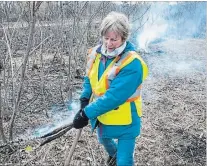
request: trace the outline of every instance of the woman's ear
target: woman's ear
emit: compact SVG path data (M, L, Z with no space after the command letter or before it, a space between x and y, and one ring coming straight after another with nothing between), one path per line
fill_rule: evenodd
M125 44L123 43L127 40L123 37L121 37L122 39L122 44Z

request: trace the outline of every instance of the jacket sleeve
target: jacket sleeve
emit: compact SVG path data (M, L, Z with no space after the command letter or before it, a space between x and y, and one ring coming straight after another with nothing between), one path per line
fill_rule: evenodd
M90 99L90 97L92 93L91 85L89 80L88 76L85 76L84 79L83 85L83 89L82 93L80 97L81 98L79 99L84 98Z
M135 59L129 64L121 70L112 82L111 81L110 87L103 96L99 97L98 99L91 103L86 107L85 108L85 113L89 119L94 119L94 118L116 108L120 105L124 103L136 90L138 87L142 82L142 67L141 62L137 59Z

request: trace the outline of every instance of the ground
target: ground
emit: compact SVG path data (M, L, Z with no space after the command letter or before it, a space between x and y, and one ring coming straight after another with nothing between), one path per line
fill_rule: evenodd
M149 67L149 76L143 85L143 107L142 132L140 136L136 141L136 148L134 156L136 166L204 166L206 162L206 77L207 73L206 69L207 55L206 41L201 39L172 40L170 39L150 46L148 53L141 52L141 56L145 59ZM7 147L0 147L0 165L22 165L29 166L40 165L51 166L55 165L59 166L63 165L67 149L71 147L77 131L73 129L63 136L41 147L37 146L44 140L38 138L26 139L37 126L47 124L52 121L41 114L40 110L36 112L32 112L26 116L22 113L21 121L17 119L16 136L21 135L21 139L12 144L13 151L8 151ZM96 133L91 134L89 125L83 131L72 159L71 165L103 165L106 155L102 146L98 144L96 137ZM25 149L28 145L32 147L32 150Z

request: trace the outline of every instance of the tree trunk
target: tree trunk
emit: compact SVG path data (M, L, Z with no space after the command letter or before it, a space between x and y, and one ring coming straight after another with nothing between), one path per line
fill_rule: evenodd
M6 142L6 138L4 134L3 124L2 115L2 107L3 109L2 104L1 89L2 80L1 79L1 68L0 70L0 130L1 140L2 138L4 145L7 141Z
M16 101L15 102L15 108L13 112L13 114L11 120L9 132L9 140L13 140L13 131L14 123L17 113L19 110L19 108L21 97L24 81L25 76L26 66L30 52L33 42L34 31L35 29L35 24L36 20L35 13L38 9L40 5L38 3L36 7L35 4L35 2L29 2L33 4L32 5L30 17L30 22L29 24L30 28L28 42L26 50L26 54L25 54L23 63L21 73L21 78L18 92Z

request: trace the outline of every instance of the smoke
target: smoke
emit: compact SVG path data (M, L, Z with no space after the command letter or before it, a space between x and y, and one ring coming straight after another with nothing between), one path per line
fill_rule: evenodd
M40 137L50 132L59 127L72 123L73 119L75 115L80 109L79 98L81 91L79 90L77 90L75 96L74 94L72 102L71 102L66 101L64 104L54 104L48 112L49 117L48 121L50 121L38 126L34 126L34 128L30 128L24 131L24 133L17 135L19 136L15 139L18 140L27 140Z
M139 48L149 52L149 45L153 43L162 41L168 39L177 39L182 40L180 39L195 38L206 38L206 2L153 2L151 6L150 13L146 14L145 19L147 21L142 28L137 36L137 42Z
M25 140L25 138L30 139L40 137L48 133L61 126L72 123L74 117L77 112L80 108L79 102L78 101L74 101L71 103L67 103L66 101L65 105L60 105L56 104L52 106L52 107L48 112L50 118L49 121L51 122L47 122L47 123L36 127L32 129L33 128L27 129L29 130L24 131L24 133L19 135L17 139Z
M55 129L64 125L72 123L74 117L77 112L80 108L79 102L72 101L74 102L70 103L65 103L67 104L63 106L61 105L54 105L50 111L48 112L49 114L51 123L49 124L43 125L39 127L36 128L33 135L35 137L39 137L54 130Z
M153 25L149 24L149 23L144 26L144 30L143 31L138 38L139 47L142 49L143 49L147 52L149 52L148 49L149 44L163 36L163 34L164 34L166 30L168 25L167 24L164 20L160 18L161 19L157 21L157 24L151 24Z

